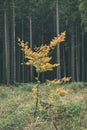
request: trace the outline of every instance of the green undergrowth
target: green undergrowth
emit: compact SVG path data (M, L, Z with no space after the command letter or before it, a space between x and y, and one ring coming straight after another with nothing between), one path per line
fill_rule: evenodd
M73 82L75 83L70 83L59 85L52 86L48 87L45 83L40 85L40 92L41 104L40 104L43 109L41 110L42 111L38 110L38 115L35 119L34 114L34 108L35 106L33 98L34 94L32 91L32 89L35 84L32 83L16 84L16 86L10 86L8 87L4 86L0 86L0 130L87 130L87 87L83 84L85 83L77 82L79 83ZM56 96L56 102L54 103L48 103L49 93L52 89L53 91L60 87L62 87L69 90L68 94L67 94L64 96L59 96L57 97L54 92L52 96Z

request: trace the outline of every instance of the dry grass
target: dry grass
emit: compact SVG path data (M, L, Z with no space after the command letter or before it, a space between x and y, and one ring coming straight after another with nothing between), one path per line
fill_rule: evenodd
M52 118L50 118L50 120L43 119L42 117L43 115L39 116L38 120L36 119L34 120L33 112L34 108L33 96L32 89L34 85L35 84L19 84L18 86L13 88L13 86L7 87L0 86L0 130L56 130L56 128L54 127ZM63 109L59 108L59 112L57 113L54 112L54 117L56 113L57 114L60 114L55 116L57 117L58 115L58 119L56 119L56 124L58 128L58 130L87 130L87 90L86 85L85 87L83 83L71 83L73 84L69 84L63 85L64 88L69 90L68 94L65 95L61 97L60 95L60 102L61 102L63 106ZM40 90L41 98L43 98L46 102L48 99L50 90L57 90L55 89L61 87L59 86L52 86L48 88L47 89L46 84L42 84L41 86L40 84ZM79 114L78 112L79 110ZM76 123L77 121L77 125ZM71 117L68 117L69 116Z

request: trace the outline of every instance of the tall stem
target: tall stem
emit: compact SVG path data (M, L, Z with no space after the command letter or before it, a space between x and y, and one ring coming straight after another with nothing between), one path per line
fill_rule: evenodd
M37 83L36 90L37 88L36 99L35 106L35 110L34 117L37 117L38 108L39 98L39 86L40 82L39 79L39 73L38 71L37 78L38 78Z

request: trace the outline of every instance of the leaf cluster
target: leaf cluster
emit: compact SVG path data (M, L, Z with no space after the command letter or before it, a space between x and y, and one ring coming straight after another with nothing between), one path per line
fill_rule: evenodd
M53 68L59 66L59 64L51 64L50 62L52 58L50 55L50 51L54 49L57 44L59 44L59 43L64 41L65 37L65 32L61 33L58 37L56 37L51 41L49 45L43 44L39 47L36 47L32 50L29 46L28 48L28 43L26 42L25 44L23 40L19 40L21 39L19 37L18 40L19 44L18 44L21 48L21 49L24 53L25 57L27 60L25 64L27 65L31 65L35 67L36 69L36 71L37 73L46 71L51 70L53 70Z

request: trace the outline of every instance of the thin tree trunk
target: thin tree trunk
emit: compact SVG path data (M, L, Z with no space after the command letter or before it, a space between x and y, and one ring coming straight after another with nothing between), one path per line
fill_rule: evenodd
M24 84L24 53L22 53L22 64L23 62L22 67L22 81ZM22 39L24 39L24 28L23 19L22 22Z
M15 53L16 55L15 50L16 52L15 47L15 4L14 0L11 2L13 2L12 5L13 3L12 9L13 15L12 22L13 26L12 24L13 31L12 29L13 33L12 31L13 34L12 39L12 53L11 51L12 57L12 62L11 60L12 66L12 71L11 69L12 73L11 72L12 79L12 83L15 83L16 81L16 58Z
M4 54L5 58L4 56L5 60L4 58L4 63L5 71L4 69L5 73L4 71L5 76L4 74L6 84L9 85L10 81L10 63L9 59L10 61L9 54L9 47L8 34L8 26L7 13L7 4L8 3L4 2L4 25L5 39L4 51L5 49Z
M16 72L17 76L16 81L19 82L21 81L21 77L20 68L21 65L20 60L20 53L21 53L19 49L17 52L17 59L16 57L17 64L16 68L17 70L17 74Z
M78 31L79 28L77 24L76 27L76 73L78 83L80 80L80 51L79 38L79 29Z
M74 40L74 34L73 25L70 26L72 26L71 31L71 45L72 43L71 50L71 73L72 81L75 81L75 47L74 43L75 45Z
M41 36L42 34L41 39L41 43L44 43L44 38L43 29L43 25L42 23L41 30L42 33ZM42 79L41 77L42 81L43 82L44 82L45 76L44 72L42 72Z
M84 31L82 29L82 81L86 80L84 79L85 75L85 71L84 66L85 68L84 63Z
M32 20L31 15L29 20L30 22L30 47L32 50ZM30 79L32 83L33 80L33 68L31 64L30 69Z
M64 76L66 76L66 69L65 56L65 50L63 45L63 66L64 72Z
M59 15L58 4L58 0L56 0L56 23L57 33L56 31L58 37L59 34ZM57 63L61 64L60 63L60 45L58 43L57 48ZM57 78L60 79L61 77L60 65L59 67L58 65L57 72Z

